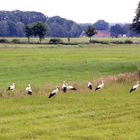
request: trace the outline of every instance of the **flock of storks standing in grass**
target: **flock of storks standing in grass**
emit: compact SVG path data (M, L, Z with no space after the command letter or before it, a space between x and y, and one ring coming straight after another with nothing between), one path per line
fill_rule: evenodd
M55 97L53 96L57 95L60 90L64 91L62 92L65 93L69 90L77 90L77 88L73 86L69 85L64 81L63 82L61 89L57 86L56 85L56 89L52 90L50 93L48 98ZM130 90L130 93L136 91L139 86L139 81L137 81L137 83L135 85L134 84ZM95 91L100 90L104 87L104 82L102 79L101 84L98 84L95 89ZM28 95L32 95L32 89L30 84L28 84L28 85L25 90L26 90L26 91ZM11 84L13 85L8 86L7 90L9 91L13 91L15 88L15 83ZM89 90L93 90L93 84L90 82L88 82L87 87Z

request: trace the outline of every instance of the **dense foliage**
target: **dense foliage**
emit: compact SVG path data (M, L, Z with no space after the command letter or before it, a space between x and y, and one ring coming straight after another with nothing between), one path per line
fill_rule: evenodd
M28 39L28 44L30 40L30 38L33 34L33 30L31 25L26 25L25 28L25 35Z
M46 22L46 16L41 13L37 12L25 12L17 10L15 11L0 11L0 32L1 30L0 35L2 37L13 36L17 37L15 36L21 37L25 36L24 30L25 26L25 25L30 24L37 22Z
M32 28L32 31L34 36L38 36L39 38L40 43L41 41L45 36L47 33L47 27L45 23L37 22L39 23L35 23Z
M70 20L67 20L58 16L54 16L56 17L48 18L47 22L48 26L48 36L53 37L79 37L82 31L80 26L74 22Z
M133 30L137 33L140 33L140 3L139 1L138 6L136 10L136 15L133 20L132 26L131 26Z
M110 32L112 37L116 37L123 36L124 33L125 35L125 32L122 26L118 24L116 24L110 28Z
M30 36L29 34L25 34L25 27L28 25L39 22L46 23L48 24L48 36L53 37L79 37L82 31L79 25L76 23L70 20L65 19L60 17L55 17L49 18L43 14L39 12L31 12L25 11L25 12L17 10L15 11L0 11L0 37L19 37Z
M96 29L92 26L89 25L85 31L86 36L90 38L90 43L91 41L91 37L97 33Z
M48 32L47 36L50 37L77 37L82 36L82 35L89 25L94 26L97 31L100 30L105 31L105 30L109 32L111 25L107 22L103 20L99 20L96 22L91 24L87 23L83 24L78 24L71 20L68 20L64 18L58 17L60 16L48 17L43 14L39 12L23 11L16 10L14 11L0 11L0 37L25 37L25 35L29 39L31 35L27 33L25 27L29 27L32 24L40 22L46 24L48 28ZM125 24L124 23L123 28L125 31L124 33L128 36L137 36L137 33L139 33L140 29L139 25L140 25L139 21L140 9L140 3L136 12L136 16L133 21L133 29L138 32L135 33L129 28L129 24ZM113 32L117 32L115 28L115 30L113 30ZM112 35L112 28L111 30L111 35ZM122 27L122 26L120 23L119 25ZM114 36L113 34L113 37L116 37L116 35Z
M97 22L92 25L94 26L96 30L108 30L109 28L109 23L103 20L98 20Z

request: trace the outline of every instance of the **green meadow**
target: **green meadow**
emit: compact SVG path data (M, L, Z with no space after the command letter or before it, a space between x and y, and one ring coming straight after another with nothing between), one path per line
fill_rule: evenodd
M10 47L9 43L7 46L3 47L3 43L0 47L0 87L4 88L12 82L15 82L18 88L24 87L29 83L36 86L42 86L48 84L56 84L61 82L64 80L71 82L81 82L87 80L93 80L100 77L117 74L125 72L129 72L138 71L140 68L140 49L139 45L93 45L89 45L69 46L59 45L52 46L48 45L44 46L37 45L21 45L17 44Z
M105 83L105 88L101 91L89 91L86 86L87 82L106 77L116 75L127 72L132 73L140 70L140 45L138 44L90 44L67 45L31 44L0 44L0 125L0 139L9 140L79 140L140 140L140 134L139 132L140 128L140 88L134 93L130 94L129 91L131 87L136 82L131 80L124 82L119 82ZM52 99L48 99L49 92L57 85L61 86L63 81L64 80L73 85L77 86L78 91L69 91L68 93L64 94L60 91L58 95ZM28 84L29 82L33 88L33 96L26 95L25 88ZM7 86L15 81L16 87L15 91L8 93L6 91Z

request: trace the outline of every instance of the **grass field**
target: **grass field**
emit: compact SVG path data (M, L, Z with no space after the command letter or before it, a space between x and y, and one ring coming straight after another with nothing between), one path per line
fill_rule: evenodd
M6 44L0 44L0 86L3 97L0 98L0 139L9 140L33 139L38 140L53 140L51 139L60 140L140 140L140 135L139 131L140 127L140 106L139 97L140 99L139 89L133 94L129 94L129 89L134 82L118 83L115 82L110 84L106 83L104 89L100 92L88 91L86 88L86 82L110 75L116 75L120 73L139 71L140 69L140 49L139 45L101 45L93 44L89 45L67 46L57 45L59 46L48 45L44 46L40 45ZM50 100L48 98L48 93L56 84L61 85L63 79L78 86L78 91L66 94L61 93L56 97ZM17 83L15 92L8 96L5 96L7 86L13 82ZM24 90L29 82L33 87L33 96L25 96Z
M89 92L85 90L85 93L76 93L62 95L62 94L51 100L50 100L45 96L38 96L18 98L1 99L0 104L0 139L10 140L27 139L32 139L43 140L47 139L66 140L93 140L91 139L98 140L139 140L140 136L139 130L140 128L140 103L139 101L140 95L138 91L134 94L129 94L128 91L129 86L118 84L111 86L111 90L108 86L100 93Z
M21 45L21 48L16 48L20 45L14 47L4 47L0 46L0 87L4 88L12 82L15 82L19 88L23 87L30 82L31 84L36 86L40 86L48 84L56 84L65 80L72 82L82 81L87 80L93 80L100 77L126 72L131 72L136 71L140 69L140 49L139 45L127 45L129 46L122 45L118 46L117 44L112 47L108 47L108 45L91 45L75 47L66 47L64 46L45 48L44 47L40 48L32 47L35 45Z

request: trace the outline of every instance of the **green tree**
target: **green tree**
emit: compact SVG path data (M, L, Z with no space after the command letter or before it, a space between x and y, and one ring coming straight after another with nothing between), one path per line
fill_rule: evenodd
M9 36L12 37L10 36L15 36L16 37L17 36L16 23L15 24L12 20L8 20L7 22L9 27Z
M91 37L96 34L97 34L97 32L95 28L93 26L89 25L85 31L86 37L87 35L90 39L89 41L91 42Z
M3 20L1 21L0 22L0 36L3 37L9 36L9 27L7 23L7 21Z
M48 28L48 36L53 37L79 37L82 31L81 27L76 23L70 20L65 19L58 16L56 16L54 17L48 18L47 22Z
M123 28L124 27L122 27L118 24L116 24L110 28L110 33L112 37L116 37L116 38L120 35L126 34L125 33L125 32Z
M25 36L24 31L25 26L24 23L20 22L19 21L16 25L16 29L17 35L18 37L22 37Z
M31 25L26 25L25 28L25 35L28 39L28 44L30 42L30 38L33 34L33 29Z
M34 24L32 30L33 28L33 33L34 35L39 37L39 40L40 44L43 38L44 38L47 33L47 25L44 23L39 22Z
M133 20L131 27L136 33L140 33L140 3L139 1L138 6L136 10L136 15Z
M92 25L94 26L96 30L108 30L109 28L109 23L103 20L98 20L97 22Z

